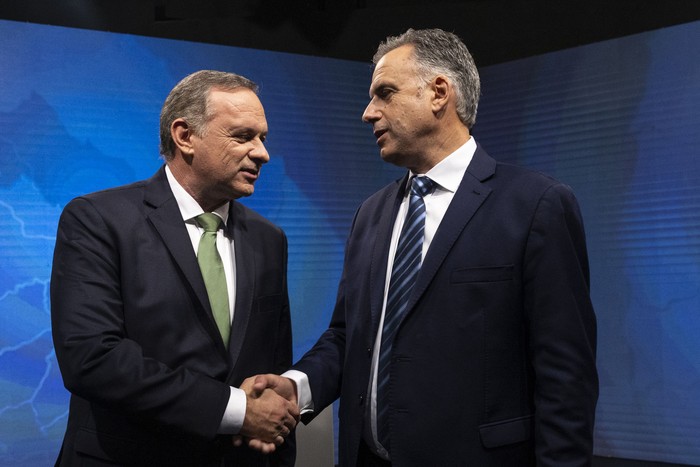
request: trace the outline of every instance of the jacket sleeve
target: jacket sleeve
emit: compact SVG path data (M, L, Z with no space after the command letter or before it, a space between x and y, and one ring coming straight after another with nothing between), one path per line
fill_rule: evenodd
M578 205L570 188L557 183L544 192L535 212L525 252L524 288L530 353L535 375L535 434L537 466L588 466L591 462L595 410L598 394L598 380L596 368L596 321L589 293L589 270L583 225Z
M51 308L52 328L55 350L66 388L75 395L113 410L131 414L207 438L213 438L220 423L230 392L228 385L183 366L169 367L160 361L145 356L139 343L127 335L122 291L123 273L120 261L120 241L88 198L78 198L67 205L59 221L51 278Z

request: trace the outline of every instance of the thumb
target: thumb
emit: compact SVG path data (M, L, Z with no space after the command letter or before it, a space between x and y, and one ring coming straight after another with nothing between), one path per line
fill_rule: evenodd
M271 377L274 375L265 374L256 376L254 381L253 388L256 392L260 393L264 391L265 389L270 388L274 388L276 385Z

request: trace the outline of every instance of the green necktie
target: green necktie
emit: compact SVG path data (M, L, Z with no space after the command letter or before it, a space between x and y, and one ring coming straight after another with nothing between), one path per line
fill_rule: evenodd
M222 260L216 247L217 232L222 221L220 217L212 213L204 213L195 218L204 230L200 240L197 257L207 291L213 314L226 348L228 347L230 332L230 325L229 302L226 278Z

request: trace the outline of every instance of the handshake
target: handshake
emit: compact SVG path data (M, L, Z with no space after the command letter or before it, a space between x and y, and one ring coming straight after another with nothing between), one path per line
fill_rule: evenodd
M290 379L275 374L267 374L249 377L239 386L246 394L246 410L243 425L238 435L233 436L233 445L240 446L245 442L251 448L267 454L275 451L276 447L282 445L284 440L294 429L299 420L300 412L298 406L298 401L296 384Z

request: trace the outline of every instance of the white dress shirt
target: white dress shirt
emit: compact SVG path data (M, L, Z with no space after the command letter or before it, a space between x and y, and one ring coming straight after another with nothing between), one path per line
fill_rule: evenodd
M426 212L422 258L426 255L437 230L463 178L476 150L476 142L472 136L467 142L432 168L425 174L410 174L408 182L410 186L412 175L426 175L437 184L433 192L424 197ZM373 352L369 390L370 429L372 433L365 433L365 440L369 435L373 441L374 446L381 457L388 458L388 453L382 448L377 439L376 420L376 379L381 338L387 296L394 259L401 230L408 207L410 189L407 188L404 198L400 206L393 228L387 266L384 295L384 301L377 335ZM312 411L314 407L307 375L297 370L290 370L282 375L290 378L296 382L300 408L302 413Z
M165 169L168 182L176 200L196 255L201 237L204 230L196 221L196 217L205 212L192 197L176 180L168 166ZM217 249L222 260L226 278L229 301L229 314L231 322L233 322L234 308L236 292L235 269L235 247L233 238L227 238L225 233L227 229L223 228L217 231ZM219 433L235 434L239 432L243 424L246 407L246 399L245 392L238 388L231 387L230 398L219 429ZM229 208L228 201L213 212L221 218L225 227L228 220Z

